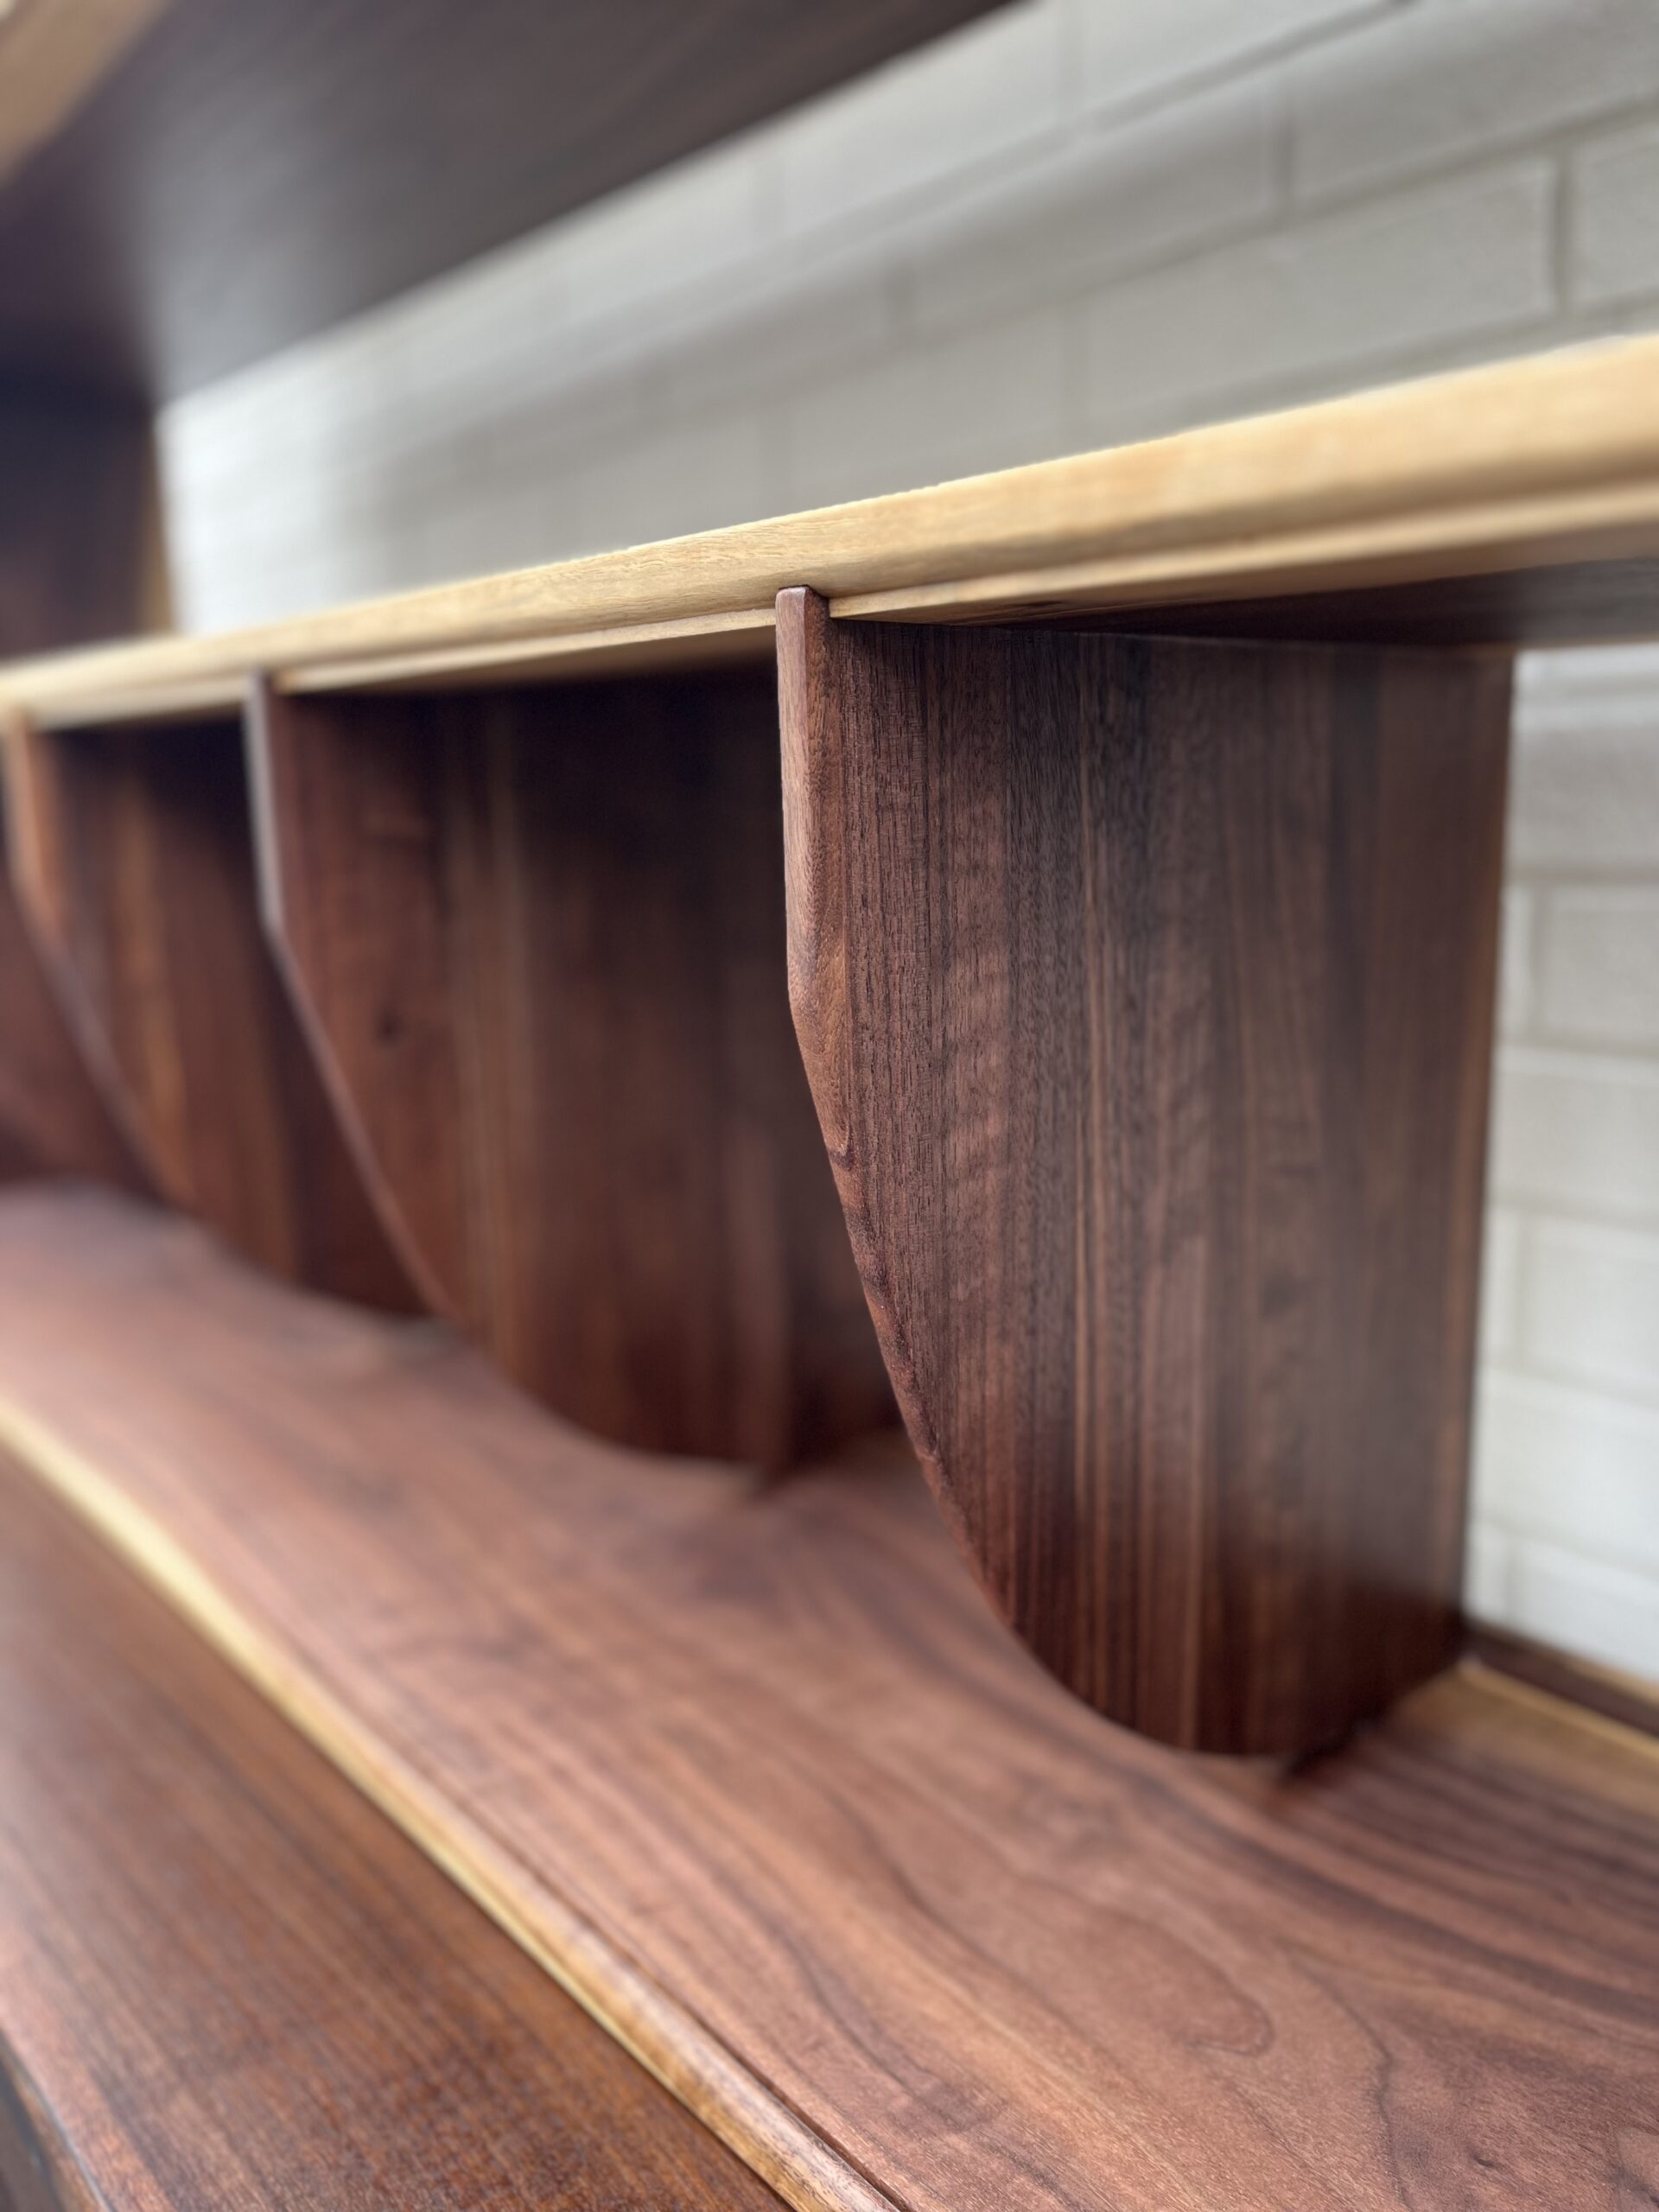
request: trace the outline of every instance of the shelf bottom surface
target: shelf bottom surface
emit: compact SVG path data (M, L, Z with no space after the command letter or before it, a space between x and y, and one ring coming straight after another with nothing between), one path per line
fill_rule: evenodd
M106 1193L39 1185L0 1198L0 1443L73 1505L789 2202L801 2208L1154 2207L1268 2212L1395 2207L1624 2207L1659 2198L1659 1743L1471 1667L1445 1677L1338 1751L1294 1769L1193 1759L1113 1729L1049 1681L988 1616L899 1442L885 1437L788 1481L630 1454L577 1435L520 1399L442 1329L364 1315L264 1281L188 1224Z

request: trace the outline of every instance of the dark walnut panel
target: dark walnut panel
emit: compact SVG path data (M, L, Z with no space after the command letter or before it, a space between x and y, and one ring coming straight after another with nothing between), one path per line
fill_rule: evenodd
M425 698L257 696L252 722L268 917L407 1266L435 1308L456 1316L516 1380L582 1426L649 1449L733 1458L778 1468L892 1416L891 1398L818 1137L788 1013L774 686L767 670Z
M614 2212L627 2205L694 2212L777 2212L778 2200L216 1655L13 1464L0 1459L0 2205L28 2212L265 2212L397 2207L403 2212Z
M163 1197L202 1217L251 1258L302 1285L393 1310L414 1311L417 1300L378 1222L338 1125L260 926L248 791L238 726L213 721L64 733L29 732L7 751L18 889L64 1010L113 1118Z
M140 1192L148 1186L137 1157L105 1107L48 979L14 887L3 850L6 813L0 797L0 1182L69 1173Z
M1509 671L1493 660L1365 649L1183 644L1063 633L836 623L808 593L779 599L792 995L821 1122L902 1409L942 1505L996 1609L1046 1667L1103 1713L1170 1743L1218 1751L1288 1751L1329 1742L1447 1662L1457 1640L1508 728Z
M1196 1759L1107 1724L1043 1673L989 1616L899 1440L874 1443L785 1483L607 1447L539 1413L445 1332L309 1300L237 1264L193 1227L99 1194L33 1190L0 1195L0 1429L264 1681L275 1698L521 1931L801 2206L831 2212L1045 2207L1047 2212L1625 2212L1659 2187L1659 1759L1653 1742L1475 1670L1443 1676L1331 1756L1290 1764Z
M38 387L9 378L0 371L0 656L9 659L168 627L169 599L152 432L146 412L130 401L102 399L75 391Z

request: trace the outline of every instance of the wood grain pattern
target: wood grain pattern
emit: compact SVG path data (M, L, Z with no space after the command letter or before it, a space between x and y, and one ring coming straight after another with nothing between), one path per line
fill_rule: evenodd
M0 1431L506 1922L757 2160L796 2207L1045 2206L1051 2212L1610 2212L1659 2187L1659 1758L1648 1740L1486 1675L1446 1677L1336 1755L1294 1767L1193 1760L1104 1724L1034 1667L982 1605L914 1472L891 1445L783 1484L614 1451L536 1413L444 1335L309 1302L234 1265L186 1222L149 1220L108 1195L0 1198Z
M1418 613L1429 620L1444 581L1537 574L1539 585L1465 603L1463 639L1558 638L1554 593L1567 595L1573 634L1659 635L1652 576L1659 549L1659 336L1517 360L1128 447L293 619L218 638L183 639L16 664L0 670L0 699L45 722L99 719L101 701L270 672L276 679L317 663L368 664L452 649L594 636L622 652L632 628L765 617L780 590L804 585L830 599L836 617L984 621L1080 610L1161 609L1419 585Z
M257 2212L257 2207L543 2208L549 2212L614 2212L624 2205L760 2212L779 2202L168 1609L15 1465L0 1464L0 2202L118 2212Z
M148 1186L137 1157L105 1108L49 982L15 893L3 855L4 798L0 794L0 1181L70 1173L140 1192Z
M1304 1750L1327 1741L1447 1662L1457 1638L1508 731L1508 671L1458 657L830 623L822 601L792 593L779 602L791 999L820 1118L902 1411L942 1505L999 1613L1066 1685L1113 1718L1172 1743L1226 1752Z
M313 1287L395 1310L413 1311L417 1300L378 1222L337 1125L259 925L247 784L238 725L207 722L57 736L27 731L6 748L7 807L16 887L63 1008L111 1115L161 1194L205 1218L260 1263Z
M582 1426L645 1448L712 1454L779 1468L893 1417L892 1401L817 1135L788 1014L774 683L765 671L674 680L420 699L292 700L257 692L252 721L267 910L410 1274L435 1309L459 1316L513 1377Z

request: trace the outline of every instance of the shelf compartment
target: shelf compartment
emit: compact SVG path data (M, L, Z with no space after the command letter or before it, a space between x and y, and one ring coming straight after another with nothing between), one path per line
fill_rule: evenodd
M136 1151L124 1135L91 1077L14 887L6 837L8 821L3 793L0 789L0 1183L54 1175L79 1176L137 1192L148 1185Z
M239 721L211 718L67 733L24 728L5 747L17 892L87 1070L154 1187L171 1203L200 1215L261 1264L308 1287L396 1311L416 1311L416 1297L384 1234L332 1110L259 922L249 797Z
M589 683L389 696L256 694L251 716L266 918L399 1250L433 1309L455 1316L517 1382L587 1429L643 1447L785 1467L893 1417L890 1393L818 1135L788 1012L775 677L766 666Z

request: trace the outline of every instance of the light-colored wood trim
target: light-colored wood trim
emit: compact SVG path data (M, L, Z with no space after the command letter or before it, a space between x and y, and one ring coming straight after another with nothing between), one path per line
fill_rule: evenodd
M162 14L168 0L13 0L10 7L0 7L0 183L62 127L144 30Z
M1659 1759L1659 1736L1632 1720L1611 1715L1560 1688L1546 1688L1510 1673L1476 1652L1465 1655L1458 1663L1458 1671L1487 1694L1534 1711L1567 1720L1581 1735L1605 1742L1627 1755L1650 1761Z
M1659 338L1649 337L1535 357L1109 451L306 616L221 637L132 643L16 664L0 672L0 694L48 722L93 718L106 702L148 691L234 684L260 668L285 683L320 668L353 683L418 658L585 638L597 656L626 651L630 636L672 628L677 637L763 624L779 589L806 585L830 600L835 615L987 616L1014 609L1149 607L1659 555Z
M473 688L524 682L576 682L599 672L609 677L737 664L770 657L775 612L769 607L689 621L641 625L547 639L521 639L377 657L371 655L304 664L275 675L276 689L285 693L309 694L357 690L428 690L440 687ZM263 664L197 676L169 671L158 682L135 681L124 687L71 692L31 704L27 712L35 727L48 730L162 721L169 722L240 714L249 682L270 673ZM0 677L0 712L10 704Z
M597 671L617 676L664 670L727 665L769 657L776 620L772 606L682 622L646 624L542 639L513 639L382 658L371 657L302 665L279 683L280 690L297 694L358 690L423 690L452 683L467 686L530 681L575 681Z
M99 727L161 721L171 723L238 715L249 679L242 675L217 674L194 680L183 676L151 684L136 683L112 690L79 694L44 706L16 709L35 728L46 731L84 727L94 722ZM0 715L13 709L10 696L0 686Z
M1644 481L1547 496L1532 502L1500 500L1276 534L1225 546L1178 546L1059 567L1015 571L936 584L845 594L831 603L836 618L980 621L1054 614L1070 609L1127 609L1342 591L1653 556L1656 549L1655 487Z
M1601 1716L1612 1725L1644 1732L1659 1755L1659 1681L1599 1663L1561 1649L1497 1626L1473 1620L1469 1624L1468 1664L1541 1695L1564 1701Z

